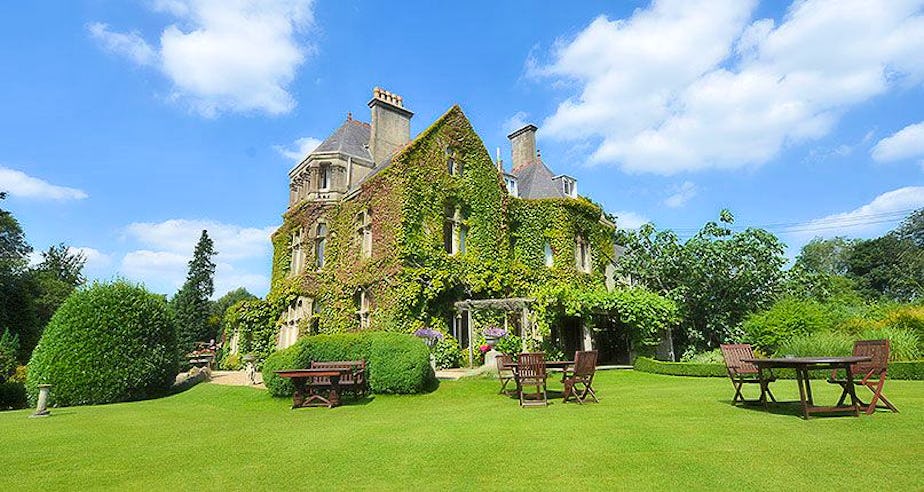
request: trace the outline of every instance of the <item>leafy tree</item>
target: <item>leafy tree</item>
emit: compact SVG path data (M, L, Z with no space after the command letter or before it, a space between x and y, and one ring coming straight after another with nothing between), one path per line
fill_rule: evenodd
M879 238L858 242L849 259L848 277L856 280L859 290L867 297L872 298L883 297L898 301L911 301L924 298L924 248L917 247L911 239L904 238L897 234L888 234Z
M804 245L795 263L795 267L801 268L809 272L815 272L830 275L845 275L848 270L850 253L858 241L839 236L830 239L816 238Z
M228 292L216 301L211 304L211 313L209 317L209 326L210 330L209 339L220 339L222 333L224 332L225 324L224 320L225 314L230 307L240 301L257 299L257 297L249 292L243 286Z
M0 383L6 381L14 372L18 364L18 354L20 347L18 335L13 333L6 329L4 329L0 338Z
M52 246L42 254L43 261L31 271L36 288L35 297L35 308L39 328L43 329L57 309L75 289L86 282L82 270L86 262L86 255L79 251L73 251L63 243Z
M722 210L719 222L709 222L693 237L682 244L671 231L658 232L650 225L643 226L637 233L623 233L622 238L628 253L618 260L620 272L625 276L675 300L680 309L682 331L676 335L678 344L689 349L699 349L717 346L724 341L736 338L738 327L747 315L770 306L777 296L783 277L782 267L785 263L784 246L773 234L761 229L748 229L742 232L734 232L729 228L735 219L729 211Z
M193 257L189 264L189 269L186 281L171 302L175 314L178 333L178 348L182 354L192 351L196 341L209 341L212 331L209 324L209 318L212 309L210 299L214 292L214 285L213 280L215 269L215 264L211 258L218 253L214 251L213 242L204 229L194 250Z
M28 254L33 250L26 241L25 234L18 220L8 211L0 208L0 330L8 329L19 339L19 360L26 360L38 339L37 324L33 300L36 285L26 269L28 263ZM0 191L0 200L6 199L6 193Z
M0 275L6 276L12 273L17 273L22 271L26 266L28 262L28 255L32 250L31 246L26 242L25 234L17 220L10 212L0 208ZM0 200L6 199L6 192L0 192Z

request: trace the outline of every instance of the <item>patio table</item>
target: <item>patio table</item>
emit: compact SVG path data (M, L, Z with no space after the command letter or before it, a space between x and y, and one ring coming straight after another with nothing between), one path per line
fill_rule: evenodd
M324 406L331 408L340 405L340 377L351 372L351 368L312 368L310 369L294 369L273 371L281 377L292 379L295 389L292 408L315 406ZM313 380L322 380L327 377L328 382L323 384L313 382ZM327 397L322 396L319 392L325 390L329 393Z
M800 394L800 402L804 419L808 419L811 413L843 412L852 410L855 416L859 416L858 399L855 393L851 370L851 364L870 361L872 357L866 356L850 356L848 357L796 357L774 358L743 358L742 361L755 365L759 372L758 377L763 381L763 371L776 368L787 368L795 370ZM813 400L809 375L809 370L830 370L833 369L844 369L847 377L846 389L851 398L851 406L816 406ZM767 402L765 385L761 392L760 401L766 406Z

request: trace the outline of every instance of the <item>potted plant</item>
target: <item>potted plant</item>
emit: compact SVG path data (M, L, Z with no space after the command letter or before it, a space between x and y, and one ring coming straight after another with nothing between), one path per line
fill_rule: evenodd
M489 346L493 349L493 348L499 339L507 335L507 331L499 327L493 326L484 329L482 333L485 338L485 343Z
M422 339L427 345L431 350L443 337L443 334L436 330L429 328L420 328L414 332L414 335Z

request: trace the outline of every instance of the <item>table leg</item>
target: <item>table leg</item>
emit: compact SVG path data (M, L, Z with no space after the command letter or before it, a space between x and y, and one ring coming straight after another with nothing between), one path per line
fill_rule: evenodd
M330 377L330 381L331 387L329 397L329 408L341 405L340 404L340 398L339 375L335 375Z
M763 370L761 367L758 367L758 377L760 389L760 396L759 401L763 406L765 410L768 410L768 406L766 394L766 384L764 379Z
M292 379L295 390L293 396L293 403L292 408L296 408L300 407L304 404L305 400L305 396L306 390L305 386L306 378L294 378Z
M796 370L797 382L799 388L800 394L800 400L804 419L808 420L809 415L806 397L806 391L805 391L803 374L802 370L797 368Z
M811 389L811 381L809 371L808 369L804 369L803 371L806 388L806 392L809 406L814 406L813 397Z
M859 415L858 403L858 399L855 393L855 386L853 381L853 377L850 364L845 365L846 379L846 388L851 398L851 402L855 416L858 417Z

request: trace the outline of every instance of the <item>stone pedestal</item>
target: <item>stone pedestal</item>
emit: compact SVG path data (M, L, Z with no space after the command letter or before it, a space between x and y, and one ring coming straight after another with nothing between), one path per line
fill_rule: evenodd
M29 418L45 417L50 415L50 412L47 408L47 402L51 384L39 384L39 392L36 410Z
M485 371L497 371L495 359L502 354L502 353L492 348L491 350L485 353L485 359L484 365Z

